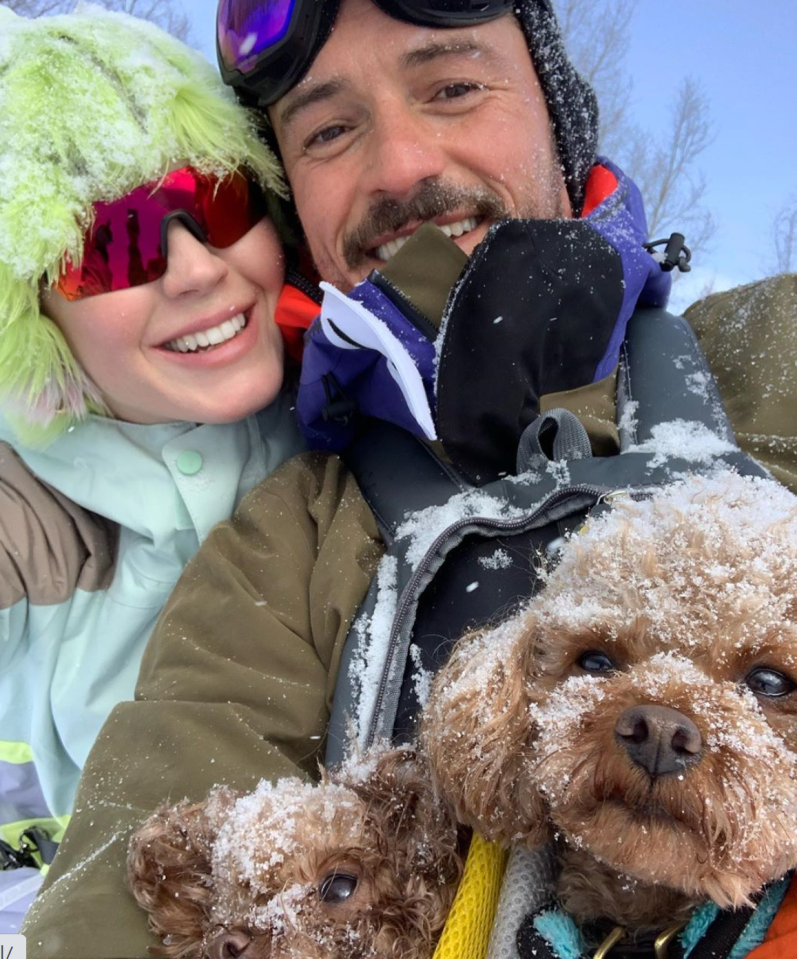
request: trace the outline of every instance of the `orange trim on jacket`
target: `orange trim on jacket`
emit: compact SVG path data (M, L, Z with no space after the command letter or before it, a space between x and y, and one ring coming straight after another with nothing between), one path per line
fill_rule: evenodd
M792 881L784 899L771 924L763 943L749 953L748 959L795 959L797 955L797 875Z
M292 358L300 362L302 357L304 333L309 327L320 311L320 306L298 288L286 283L279 297L275 312L275 321L280 329L284 340L287 354Z

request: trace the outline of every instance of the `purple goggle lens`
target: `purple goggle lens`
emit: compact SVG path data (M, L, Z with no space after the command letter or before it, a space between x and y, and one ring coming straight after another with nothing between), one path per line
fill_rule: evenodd
M297 0L221 0L218 10L217 21L218 49L224 65L229 70L236 70L242 73L250 72L256 65L260 54L280 41L286 34Z

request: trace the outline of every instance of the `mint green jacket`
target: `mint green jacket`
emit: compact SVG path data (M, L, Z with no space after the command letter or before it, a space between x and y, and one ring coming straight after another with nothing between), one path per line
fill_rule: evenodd
M187 563L216 522L229 518L245 493L304 446L293 419L291 397L284 395L262 413L229 425L199 425L178 422L145 427L94 416L43 450L19 448L8 425L0 417L0 838L17 849L21 833L32 824L44 828L53 840L59 840L68 820L80 771L96 736L114 705L132 697L141 657L161 608Z

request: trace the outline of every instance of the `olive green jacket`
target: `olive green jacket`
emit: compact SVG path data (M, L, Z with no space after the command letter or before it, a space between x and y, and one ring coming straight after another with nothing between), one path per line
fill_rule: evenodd
M33 959L144 959L157 940L148 933L146 917L126 890L124 865L130 834L163 800L200 799L218 782L250 791L261 778L314 774L327 725L340 654L351 621L365 595L383 550L375 522L355 483L336 456L305 454L290 461L246 497L232 520L216 527L189 566L157 624L142 664L135 701L117 705L91 751L82 776L70 827L23 929Z
M775 478L797 494L797 274L783 274L709 297L690 308L685 315L695 331L717 381L740 446L769 469Z

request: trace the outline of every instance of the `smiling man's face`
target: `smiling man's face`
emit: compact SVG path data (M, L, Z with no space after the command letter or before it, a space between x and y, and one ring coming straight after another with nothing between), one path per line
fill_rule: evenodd
M320 276L346 291L392 255L422 222L431 220L444 228L469 255L495 220L508 217L547 218L571 216L571 209L553 142L546 106L519 23L511 15L477 26L452 29L429 29L391 19L369 0L344 0L332 34L303 80L269 110L299 215Z

